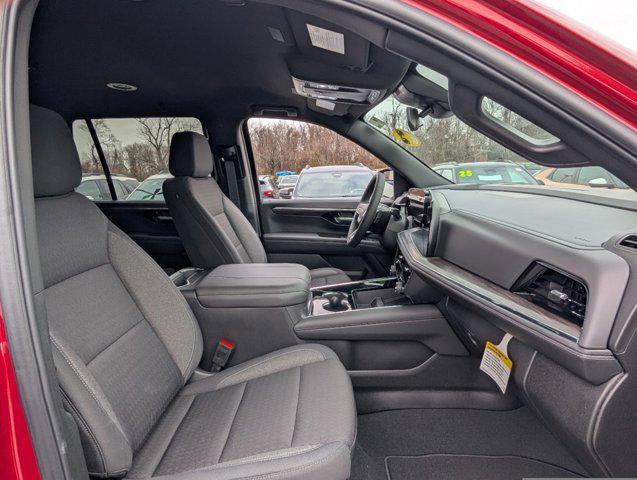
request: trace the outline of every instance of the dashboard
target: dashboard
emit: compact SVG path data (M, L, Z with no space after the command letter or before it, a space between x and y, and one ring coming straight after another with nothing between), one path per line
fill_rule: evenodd
M509 190L440 187L429 190L411 189L402 208L407 218L407 228L398 234L397 271L404 277L415 274L438 287L451 299L471 306L497 327L591 382L599 384L622 370L613 353L612 336L630 278L630 256L617 254L618 242L631 232L637 232L637 214L633 211L569 199ZM457 326L462 336L477 344L484 341L460 320ZM399 278L406 284L410 278Z

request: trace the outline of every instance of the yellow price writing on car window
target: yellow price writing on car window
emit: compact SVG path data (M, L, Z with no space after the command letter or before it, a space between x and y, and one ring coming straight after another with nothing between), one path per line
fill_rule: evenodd
M462 177L472 177L473 175L473 171L471 170L460 170L459 172L459 176Z

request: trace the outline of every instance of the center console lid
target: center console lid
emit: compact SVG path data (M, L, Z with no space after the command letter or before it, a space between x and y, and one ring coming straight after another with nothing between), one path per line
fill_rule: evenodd
M310 293L310 272L306 267L296 264L277 263L279 264L232 264L219 266L212 271L199 282L196 287L196 296L203 307L209 308L284 307L307 303Z

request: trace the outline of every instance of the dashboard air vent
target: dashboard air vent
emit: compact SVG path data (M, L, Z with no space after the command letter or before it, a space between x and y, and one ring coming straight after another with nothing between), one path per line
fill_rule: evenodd
M587 289L582 282L571 276L539 262L534 262L518 280L512 288L513 292L542 307L581 327L585 318L587 299Z
M635 235L629 235L625 237L619 242L619 246L632 249L637 251L637 234Z

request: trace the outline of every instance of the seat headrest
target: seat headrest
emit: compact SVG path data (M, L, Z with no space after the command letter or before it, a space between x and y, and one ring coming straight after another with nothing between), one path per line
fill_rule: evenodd
M213 159L211 150L208 141L206 137L198 133L188 131L184 132L178 132L173 135L170 147L169 164L169 169L171 174L176 177L186 176L195 177L205 177L211 174L213 167Z
M82 177L82 171L79 156L74 142L72 133L64 119L56 112L34 105L30 105L30 126L32 165L35 197L44 197L62 195L71 192L80 184Z

